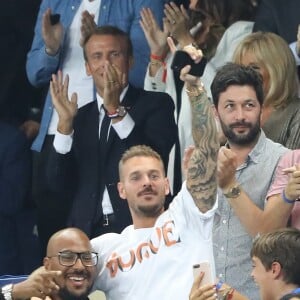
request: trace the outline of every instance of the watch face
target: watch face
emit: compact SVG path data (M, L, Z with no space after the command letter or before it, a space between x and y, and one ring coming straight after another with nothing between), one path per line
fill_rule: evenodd
M235 198L239 196L241 192L241 190L239 186L236 186L232 188L228 193L224 194L225 197L230 198Z
M234 196L238 196L240 193L240 188L238 187L234 187L231 192Z
M118 116L122 117L125 116L125 115L127 112L125 107L123 106L119 106L119 108L117 110Z

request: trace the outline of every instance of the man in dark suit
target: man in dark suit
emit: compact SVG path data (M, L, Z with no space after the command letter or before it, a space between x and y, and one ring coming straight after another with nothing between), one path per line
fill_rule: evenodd
M71 187L75 192L72 208L70 213L68 225L78 227L84 231L91 237L108 232L119 232L126 226L132 223L127 203L118 196L117 185L119 180L118 171L118 163L124 151L134 145L141 144L149 145L161 155L166 166L168 162L169 153L177 137L177 129L174 119L174 108L172 99L166 93L148 92L128 85L128 72L133 63L132 48L130 40L127 34L115 27L109 26L101 26L85 39L83 47L87 74L92 76L96 85L97 100L84 106L77 111L77 94L72 94L70 102L68 96L68 75L64 80L61 72L53 76L50 85L51 96L59 117L58 125L47 169L49 184L52 188L58 190Z

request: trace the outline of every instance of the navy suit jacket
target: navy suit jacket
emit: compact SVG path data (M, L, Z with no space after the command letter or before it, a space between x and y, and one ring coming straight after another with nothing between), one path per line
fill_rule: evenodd
M91 237L93 226L97 221L97 211L102 210L100 196L102 192L100 190L101 182L105 182L119 226L123 228L132 223L127 201L122 200L119 196L117 189L117 184L119 180L118 163L124 151L134 145L143 144L150 146L160 154L167 168L169 153L177 138L177 127L174 118L174 106L171 97L164 93L146 91L130 86L122 102L135 123L134 128L126 139L121 140L115 131L111 126L107 147L104 169L102 174L99 165L99 128L99 113L96 100L79 109L78 113L74 121L74 131L72 151L64 155L56 153L54 146L51 152L47 169L49 185L54 189L62 189L67 186L71 186L76 190L68 225L78 227L85 231Z

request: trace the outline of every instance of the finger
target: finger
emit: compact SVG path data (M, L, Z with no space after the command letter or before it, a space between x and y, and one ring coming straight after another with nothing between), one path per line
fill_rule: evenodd
M184 17L184 18L188 20L189 18L188 12L187 11L184 6L184 5L181 4L180 7L180 9Z
M69 82L69 78L68 74L65 76L64 83L62 86L62 92L66 100L67 98L68 100L68 92Z
M157 28L159 27L156 19L153 14L152 10L149 8L146 9L149 22L153 28Z
M180 71L180 78L182 81L186 81L189 77L188 76L189 71L190 73L191 67L190 65L187 65L183 67Z
M296 166L291 166L293 167L286 168L281 171L285 174L290 174L296 171L296 169L297 171Z
M202 280L204 276L204 274L205 273L201 272L195 277L192 287L192 291L193 289L194 291L198 289Z
M51 24L50 20L51 10L52 9L48 8L43 15L43 24L47 25L45 26L50 26Z
M175 53L177 49L172 38L173 37L167 37L167 42L171 52L174 53Z
M173 23L171 22L175 20L176 22L177 17L176 19L176 14L172 6L168 4L165 4L164 13L167 18L169 21L169 22Z
M163 32L167 35L169 35L170 30L169 25L166 19L167 18L163 18Z
M63 75L61 70L58 70L57 75L57 87L59 91L61 90L63 78Z
M70 101L73 105L74 103L74 107L76 105L77 108L77 104L78 98L77 93L72 93L71 97L71 101Z
M154 18L152 14L152 12L150 8L144 8L143 10L143 14L145 23L149 26L153 26L155 22L154 23Z
M173 2L170 2L170 7L172 8L172 12L174 17L179 17L177 16L181 15L181 11L179 7Z

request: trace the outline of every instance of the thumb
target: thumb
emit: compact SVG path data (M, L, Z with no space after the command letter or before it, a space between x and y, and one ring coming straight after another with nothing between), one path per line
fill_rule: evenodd
M174 53L175 53L177 49L175 45L172 37L167 37L167 42L171 52Z

